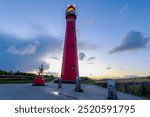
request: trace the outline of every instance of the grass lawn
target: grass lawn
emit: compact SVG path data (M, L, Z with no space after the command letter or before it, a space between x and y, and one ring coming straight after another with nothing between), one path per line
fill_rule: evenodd
M32 83L34 78L28 79L30 78L26 79L28 78L0 78L0 84L5 84L18 83ZM50 81L54 80L54 77L44 77L46 82L50 82Z

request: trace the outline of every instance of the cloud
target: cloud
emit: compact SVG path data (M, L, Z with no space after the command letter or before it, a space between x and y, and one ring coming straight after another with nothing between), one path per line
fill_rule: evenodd
M96 57L90 57L86 59L87 64L94 64L94 59L95 61ZM86 57L86 54L84 52L80 52L79 55L79 60L83 61Z
M48 68L49 66L49 64L45 62L45 57L49 56L56 60L60 60L60 58L53 56L56 55L56 54L61 56L61 54L63 50L62 46L63 42L63 40L51 36L45 35L39 35L33 38L32 36L30 39L28 39L24 40L19 37L13 36L9 34L4 34L0 33L0 69L9 71L13 70L14 71L20 70L18 71L30 71L40 68L38 67L42 64ZM79 56L80 61L85 59L85 53L83 52L81 52ZM87 47L88 43L83 43L85 44L81 44L85 47ZM92 49L90 48L83 48L86 50ZM80 51L80 48L79 49Z
M125 37L120 45L116 47L109 51L110 55L111 54L118 52L125 51L129 50L128 51L141 49L144 48L148 47L148 45L147 45L150 39L149 37L144 37L141 32L133 31L129 31Z
M112 65L110 64L108 64L106 68L108 70L112 69Z
M96 57L91 57L87 59L87 61L91 61L96 59Z
M42 64L47 67L45 68L49 68L49 63L46 63L45 58L46 57L53 57L50 59L60 60L60 58L54 56L54 55L58 55L62 56L63 47L62 47L64 39L65 38L62 39L51 36L45 28L39 24L28 22L26 26L30 28L23 28L24 31L25 29L26 35L27 36L23 36L21 35L25 33L19 33L21 36L16 35L18 34L18 31L15 30L13 33L4 31L1 28L0 31L0 69L10 71L10 70L17 71L17 70L22 71L30 71L40 68L38 67ZM78 50L92 50L96 47L95 46L90 44L87 42L81 43L83 42L78 42ZM83 60L85 57L85 53L81 53L79 58Z
M90 62L87 64L94 64L94 62Z
M106 67L107 70L111 69L110 65L109 67Z
M55 37L45 36L40 36L33 38L25 40L18 39L18 37L15 37L11 35L1 34L0 35L0 45L1 43L0 50L0 69L6 70L9 71L11 70L16 71L16 70L23 71L31 71L38 68L42 64L48 68L49 66L49 64L44 61L46 60L42 59L48 55L52 55L58 53L59 55L62 51L62 40L54 38ZM32 40L37 40L35 41Z
M14 54L23 56L24 55L30 54L34 54L38 45L40 44L38 43L40 42L36 41L32 43L27 45L27 46L19 48L17 48L14 46L9 47L7 50L7 52Z
M51 57L51 59L58 60L60 60L60 58L56 57Z
M87 58L88 65L89 64L94 64L96 59L96 57L91 57Z
M124 76L124 78L137 78L142 76L134 75L127 75L129 76Z
M125 15L126 17L126 15L128 11L128 3L125 3L127 4L123 4L125 5L121 7L119 11L119 15L116 21L120 21Z
M80 52L79 55L79 60L83 61L86 56L84 52Z

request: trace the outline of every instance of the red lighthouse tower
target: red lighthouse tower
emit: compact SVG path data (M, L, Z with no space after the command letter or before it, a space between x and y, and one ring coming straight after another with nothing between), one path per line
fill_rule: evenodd
M78 66L78 62L77 47L76 29L76 17L75 6L72 5L68 6L68 7L66 11L66 30L64 46L63 58L62 67L61 75L63 83L64 82L73 82L75 81L77 76L79 76Z

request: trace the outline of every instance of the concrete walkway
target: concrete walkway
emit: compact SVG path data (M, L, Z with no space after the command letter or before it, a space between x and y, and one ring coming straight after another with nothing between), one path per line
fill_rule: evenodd
M89 85L83 84L82 87L84 91L84 93L75 92L74 90L75 88L75 84L65 84L61 85L64 87L62 89L58 89L58 85L57 83L49 82L51 83L47 83L46 86L32 86L32 84L0 84L0 100L106 100L107 96L107 89L103 88L93 85ZM142 98L124 93L118 92L118 98L121 100L141 100L144 98Z

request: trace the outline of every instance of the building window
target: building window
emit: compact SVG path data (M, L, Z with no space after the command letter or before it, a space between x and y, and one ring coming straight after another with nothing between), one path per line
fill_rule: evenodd
M71 18L69 18L68 17L67 22L69 21L73 21L74 23L75 19Z
M75 45L72 45L72 48L75 48Z

